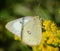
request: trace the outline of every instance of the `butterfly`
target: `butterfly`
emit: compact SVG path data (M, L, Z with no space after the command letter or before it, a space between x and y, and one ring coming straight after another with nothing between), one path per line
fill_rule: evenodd
M21 38L24 43L31 46L38 45L40 44L42 37L42 26L41 22L42 22L40 18L35 16L36 17L31 16L28 16L24 17L11 21L6 24L6 28L11 32L17 36Z

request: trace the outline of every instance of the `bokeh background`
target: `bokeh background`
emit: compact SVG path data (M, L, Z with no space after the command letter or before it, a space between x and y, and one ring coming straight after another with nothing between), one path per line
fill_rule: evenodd
M16 19L24 16L34 16L38 15L42 17L44 19L48 19L53 20L57 25L59 29L60 27L60 0L0 0L0 51L32 51L32 48L29 46L22 43L18 40L16 40L14 39L14 35L5 28L6 23L8 22Z

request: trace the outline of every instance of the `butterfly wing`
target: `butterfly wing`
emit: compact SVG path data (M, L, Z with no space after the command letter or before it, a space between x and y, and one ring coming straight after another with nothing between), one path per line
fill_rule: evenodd
M27 23L24 27L23 32L23 42L24 42L29 45L31 46L35 45L39 45L40 42L42 37L42 29L41 24L39 19L36 19L35 22L33 18L32 20Z
M6 24L6 28L11 32L19 37L21 37L21 35L22 23L23 22L22 18L20 18L9 22ZM28 22L29 22L30 19L31 21L32 17L28 16L26 17L24 17L24 25Z

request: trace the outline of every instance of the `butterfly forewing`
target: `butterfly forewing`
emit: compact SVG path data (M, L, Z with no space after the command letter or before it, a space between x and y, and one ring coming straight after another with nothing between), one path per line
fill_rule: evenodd
M14 20L7 23L6 28L11 32L19 37L22 35L20 35L21 27L22 25L20 23L21 19L16 19L18 20Z
M6 24L6 28L11 32L19 37L21 37L21 35L22 23L23 22L22 18L20 18L9 22ZM27 16L26 18L25 16L24 23L25 24L31 20L33 18L31 16Z

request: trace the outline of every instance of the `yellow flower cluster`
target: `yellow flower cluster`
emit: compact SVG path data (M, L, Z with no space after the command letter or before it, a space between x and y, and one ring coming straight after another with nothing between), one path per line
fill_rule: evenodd
M59 42L58 36L57 38L56 35L52 34L52 32L45 31L47 32L43 32L42 36L42 40L38 48L39 50L40 51L59 51L59 48L57 47ZM53 45L53 46L52 47L52 45ZM53 47L54 46L56 47Z
M46 31L50 31L55 32L57 31L57 27L55 23L49 20L45 20L43 23L43 26Z
M42 36L42 40L40 44L36 49L35 51L59 51L58 45L59 47L60 45L60 43L59 45L60 41L60 40L57 35L59 34L60 36L59 32L60 34L60 29L59 31L55 23L49 20L45 20L43 23L43 24L45 31L43 31Z

